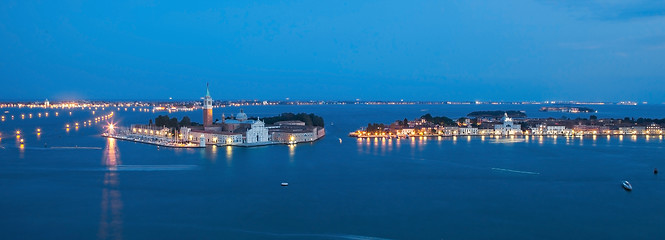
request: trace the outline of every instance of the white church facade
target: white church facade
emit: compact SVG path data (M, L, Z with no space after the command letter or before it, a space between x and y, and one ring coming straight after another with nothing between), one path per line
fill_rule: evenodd
M522 134L521 125L519 124L514 124L514 122L512 118L508 117L508 116L506 112L504 116L502 119L503 124L496 124L494 130L495 134L498 135L520 135Z

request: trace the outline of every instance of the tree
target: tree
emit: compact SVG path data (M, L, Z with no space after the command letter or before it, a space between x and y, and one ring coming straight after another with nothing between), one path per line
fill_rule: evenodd
M149 121L149 126L152 126L153 125L153 121L151 118Z
M306 125L311 126L316 126L323 127L325 126L323 118L319 116L312 114L301 113L297 114L289 113L283 113L278 116L264 118L263 121L267 124L273 124L280 121L291 121L296 120L300 121L305 122Z
M178 119L174 117L174 118L169 119L169 120L166 127L171 128L171 129L178 128Z
M155 126L160 126L158 127L167 126L170 119L169 119L168 115L163 115L165 116L159 115L155 120Z
M433 118L431 114L428 113L426 114L422 116L421 115L421 119L423 119L429 122L431 122L431 121Z
M385 125L381 123L369 123L366 130L369 133L380 133L385 131Z
M184 116L181 121L180 120L179 126L188 126L192 125L190 118L188 116Z
M454 121L451 119L447 117L443 116L432 116L429 113L422 116L421 115L421 119L423 119L427 121L428 122L439 125L447 126L454 125Z
M597 116L593 115L592 115L588 118L591 120L597 120L598 119Z

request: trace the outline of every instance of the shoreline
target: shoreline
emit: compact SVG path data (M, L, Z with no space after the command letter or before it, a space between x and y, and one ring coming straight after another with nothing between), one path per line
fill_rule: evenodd
M102 138L103 137L116 139L121 140L152 145L165 147L176 148L206 148L208 145L201 146L200 144L189 143L187 144L179 144L171 142L171 144L157 141L143 140L138 138L134 138L125 136L114 135L106 133L101 134ZM324 137L321 137L311 141L291 142L269 142L247 143L225 144L209 144L212 146L225 147L229 146L234 147L256 147L276 145L296 145L302 143L312 143L319 140Z
M205 146L202 146L194 144L182 144L178 145L174 143L172 144L164 143L156 141L141 140L141 139L115 135L103 133L102 136L107 138L111 138L120 140L133 142L146 144L173 148L205 148Z
M366 138L376 138L399 139L403 139L425 137L464 137L468 136L475 137L572 137L605 136L644 136L663 137L665 134L641 134L643 133L635 134L583 134L577 135L555 134L521 134L507 135L485 134L455 134L457 135L449 134L440 134L418 135L360 135L353 132L348 135L348 137L363 139Z

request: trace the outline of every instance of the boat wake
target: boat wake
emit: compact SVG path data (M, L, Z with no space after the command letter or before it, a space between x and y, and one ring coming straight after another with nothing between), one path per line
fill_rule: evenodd
M509 169L497 168L492 168L492 170L501 171L516 173L527 174L535 175L539 175L540 173L535 172L523 171L513 170Z

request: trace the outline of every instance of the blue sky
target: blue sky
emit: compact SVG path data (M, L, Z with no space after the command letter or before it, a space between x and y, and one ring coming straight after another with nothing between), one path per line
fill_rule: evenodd
M23 1L4 0L0 4L0 99L10 100L86 98L95 99L199 99L205 92L205 83L210 82L213 99L247 99L384 100L551 100L634 101L665 102L665 1L546 1L542 0L486 1L220 1L213 2L151 1Z

